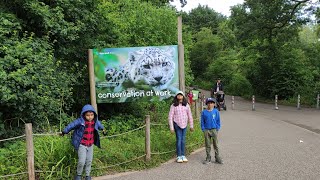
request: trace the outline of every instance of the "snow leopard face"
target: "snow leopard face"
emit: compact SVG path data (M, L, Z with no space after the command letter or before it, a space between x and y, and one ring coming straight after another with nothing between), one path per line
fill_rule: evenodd
M110 68L106 69L106 81L112 83L116 83L115 86L120 86L125 81L130 81L136 84L137 82L152 86L155 90L162 90L167 88L173 80L174 76L175 68L175 64L173 61L173 53L174 51L170 48L164 51L158 48L145 48L145 49L129 53L129 61L125 65L121 67L117 70L114 68Z

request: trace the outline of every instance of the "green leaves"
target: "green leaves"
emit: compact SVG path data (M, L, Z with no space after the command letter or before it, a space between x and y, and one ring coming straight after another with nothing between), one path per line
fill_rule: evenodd
M101 11L110 11L106 15L113 23L118 28L115 28L115 32L119 33L119 38L115 46L123 47L138 46L163 45L167 45L176 44L177 40L177 36L176 25L177 20L175 12L171 9L167 7L156 7L149 3L143 2L138 1L140 0L123 0L111 5L108 1L103 4L100 8Z
M89 87L87 71L87 49L96 48L160 45L176 44L177 40L176 21L177 23L176 13L170 6L162 6L167 2L161 1L161 6L154 6L150 3L137 0L106 1L92 0L75 1L71 0L43 1L33 0L12 0L1 4L0 39L2 43L0 47L0 80L1 84L0 101L1 112L0 119L5 121L4 128L10 125L16 127L20 121L28 122L32 121L37 129L43 129L48 123L43 123L43 119L47 119L55 124L59 122L64 113L72 106L80 106L88 101ZM101 81L105 78L103 66L104 62L97 62L95 71Z
M45 38L44 39L40 39L26 33L22 38L15 34L9 39L4 38L7 33L4 33L0 34L0 38L5 39L0 47L0 74L2 75L0 79L1 86L0 101L1 112L3 113L1 118L12 126L16 126L20 121L27 122L33 122L36 127L40 127L43 123L43 119L49 119L53 121L58 119L58 115L62 107L66 105L61 102L62 96L64 100L69 99L71 94L70 87L72 81L67 75L67 74L58 69L61 67L53 60L52 48ZM16 18L8 19L8 21L15 22ZM16 27L20 27L15 24L17 23L12 23ZM8 15L7 17L11 18L12 16ZM18 117L17 119L13 117ZM6 123L4 129L7 125Z
M197 32L201 31L202 28L206 28L210 29L215 35L217 32L217 28L219 24L225 20L226 20L226 17L218 13L209 7L207 6L202 6L199 4L197 8L192 9L190 13L186 15L187 14L183 14L183 23L189 26L193 32Z
M197 41L192 48L190 54L191 63L191 67L193 71L196 78L200 77L204 78L204 74L208 69L209 65L214 62L214 61L217 57L222 49L221 43L221 39L215 35L213 35L211 30L207 28L203 28L202 30L198 32L195 36L195 38Z

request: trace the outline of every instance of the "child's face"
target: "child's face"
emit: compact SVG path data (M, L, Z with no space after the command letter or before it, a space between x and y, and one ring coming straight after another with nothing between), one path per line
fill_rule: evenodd
M88 121L92 121L94 118L94 113L89 111L85 113L85 119Z
M177 97L177 98L179 101L183 100L183 95L182 94L178 94Z
M209 109L215 108L214 107L215 103L213 102L208 102L207 105Z

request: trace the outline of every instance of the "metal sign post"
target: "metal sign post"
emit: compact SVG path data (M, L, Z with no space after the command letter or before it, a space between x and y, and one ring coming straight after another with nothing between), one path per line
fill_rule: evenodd
M301 109L300 104L300 93L298 96L297 105L297 109L300 110Z
M234 96L232 96L232 110L234 110Z
M278 95L275 95L275 110L276 110L280 109L278 107Z
M252 111L255 111L255 96L253 94L252 99Z
M317 106L316 106L318 110L319 108L320 95L318 93L317 98Z

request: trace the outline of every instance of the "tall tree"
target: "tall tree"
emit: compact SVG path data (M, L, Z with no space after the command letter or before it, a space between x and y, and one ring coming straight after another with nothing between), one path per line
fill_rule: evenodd
M153 5L160 6L164 6L169 4L169 2L173 2L176 0L141 0L144 1L149 2L153 4ZM185 0L179 0L182 8L183 7L187 4L187 1Z
M114 43L117 35L112 32L113 26L111 22L103 16L103 13L99 9L100 0L85 0L81 1L67 0L47 1L49 0L7 0L0 2L5 11L15 14L21 23L21 32L26 32L33 33L36 38L44 38L48 37L49 42L53 48L54 58L60 60L62 64L61 68L65 71L69 73L69 75L75 79L73 89L75 100L81 104L89 102L89 85L87 79L87 50L96 47L102 47Z
M191 68L194 74L195 78L202 78L206 77L204 75L208 68L210 63L215 59L216 59L218 55L222 48L221 39L219 38L215 35L213 35L211 30L207 28L202 28L202 30L193 37L197 40L196 41L193 46L190 53L191 64Z
M193 32L198 32L202 30L200 29L205 27L208 28L215 34L217 33L217 29L220 22L224 21L226 18L226 17L219 13L218 13L211 8L206 5L204 6L198 5L198 7L191 10L190 13L182 13L183 17L183 23L189 26Z
M234 29L237 39L241 41L241 45L246 48L242 55L246 61L252 61L250 71L248 71L248 77L253 85L254 88L259 95L270 97L275 93L279 93L280 89L276 92L270 88L259 88L265 86L270 87L274 87L276 82L279 86L285 84L286 79L280 79L274 74L279 74L279 71L284 71L289 68L299 74L301 69L294 67L290 68L286 66L294 66L300 64L291 63L293 64L287 63L288 59L294 60L289 56L285 55L282 53L295 54L301 51L297 51L294 45L298 38L299 28L304 21L304 18L300 14L305 1L300 1L278 0L273 1L257 0L246 0L244 4L232 8L231 20L234 25ZM304 82L302 77L295 77L293 81L298 82ZM286 95L293 95L293 91ZM291 45L291 49L287 47ZM282 65L282 69L278 67Z
M113 44L116 46L146 46L155 45L176 44L177 40L177 19L175 11L168 7L156 7L149 3L143 2L139 0L122 0L117 3L113 3L110 1L105 1L99 8L102 14L104 12L106 18L111 20L114 27L114 32L118 35L117 41Z

